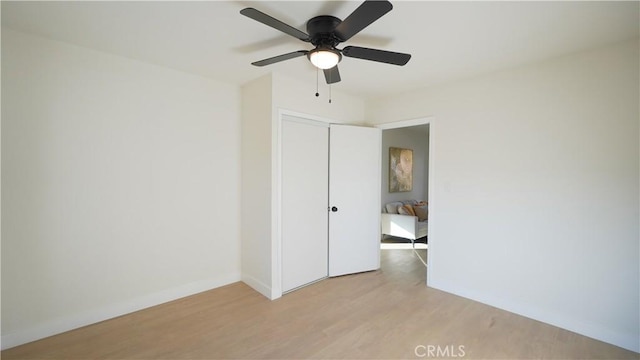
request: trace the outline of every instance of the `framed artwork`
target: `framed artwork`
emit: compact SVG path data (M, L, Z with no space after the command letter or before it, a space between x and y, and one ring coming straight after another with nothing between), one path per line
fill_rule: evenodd
M412 191L413 153L412 149L408 149L389 147L389 193L398 192L405 192Z

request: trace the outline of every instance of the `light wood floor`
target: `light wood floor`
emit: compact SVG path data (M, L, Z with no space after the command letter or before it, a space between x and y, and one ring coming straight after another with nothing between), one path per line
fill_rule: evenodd
M427 358L429 346L454 354L460 357L459 346L463 346L465 358L538 359L545 358L574 359L639 359L638 354L488 306L426 287L424 267L410 250L383 250L382 255L382 270L325 280L289 294L275 301L269 301L242 283L237 283L4 351L1 359L238 359L261 358L265 359L318 358L384 359L417 358L415 351Z

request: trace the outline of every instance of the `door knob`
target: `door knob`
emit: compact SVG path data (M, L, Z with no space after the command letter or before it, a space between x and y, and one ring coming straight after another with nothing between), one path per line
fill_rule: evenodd
M338 208L334 206L332 207L331 208L332 213L333 212L337 212L338 210Z

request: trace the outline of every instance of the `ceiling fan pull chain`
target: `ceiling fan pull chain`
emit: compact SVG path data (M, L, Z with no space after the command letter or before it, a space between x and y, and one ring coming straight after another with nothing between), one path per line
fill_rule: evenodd
M318 78L319 80L319 68L316 67L316 91L315 96L318 97L319 97L318 87L319 82Z
M332 87L332 72L329 72L329 83L328 81L329 89L329 98L328 102L331 103L332 91L331 93Z

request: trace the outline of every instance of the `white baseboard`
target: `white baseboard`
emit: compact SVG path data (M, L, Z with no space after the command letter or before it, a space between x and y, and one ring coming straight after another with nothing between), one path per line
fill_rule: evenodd
M261 294L269 299L271 299L271 294L272 290L271 287L258 280L251 276L242 274L242 281L249 286Z
M0 339L0 348L3 350L54 335L106 320L171 301L242 280L239 273L233 273L222 277L203 280L194 282L173 288L112 304L101 308L51 320L23 330L2 335Z
M582 320L568 317L563 314L554 313L530 304L515 303L515 302L503 299L499 299L486 294L464 288L453 284L436 281L432 278L429 284L430 287L479 302L526 317L552 325L561 328L598 340L635 352L640 352L640 342L637 335L617 332L607 328L593 324L586 323Z

